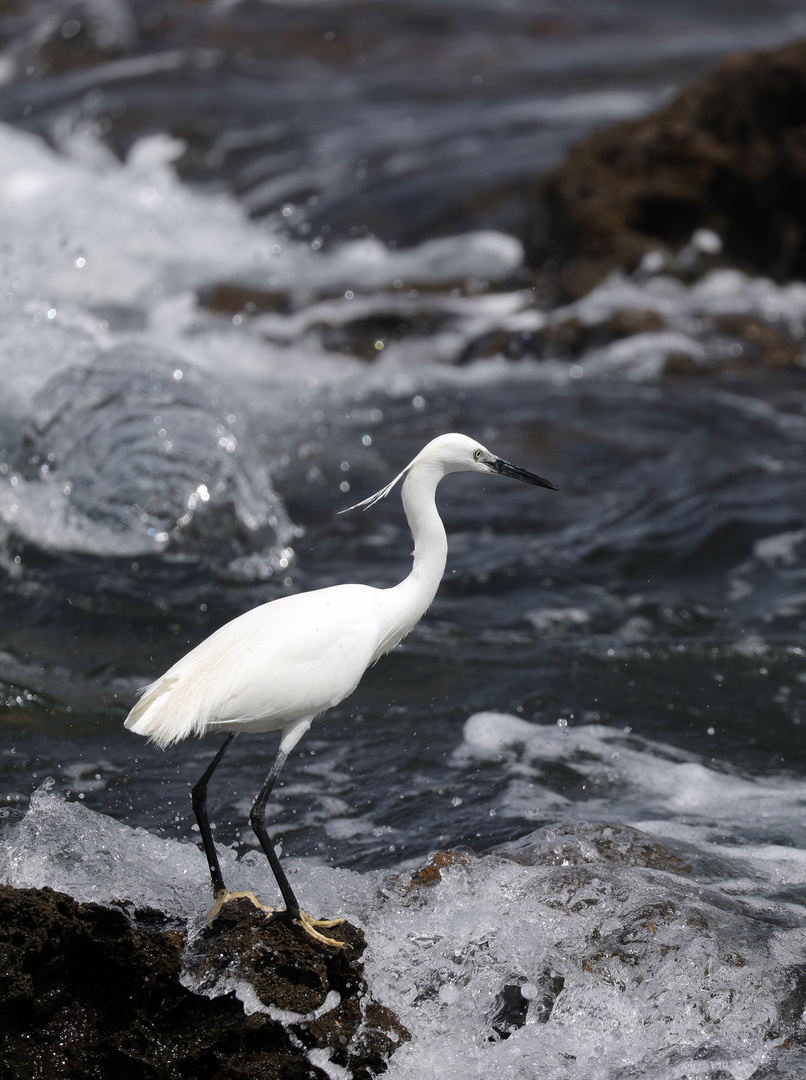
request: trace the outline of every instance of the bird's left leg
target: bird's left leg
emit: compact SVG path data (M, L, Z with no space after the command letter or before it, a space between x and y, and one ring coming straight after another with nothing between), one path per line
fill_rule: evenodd
M286 761L291 748L307 727L292 741L284 738L271 769L255 801L250 814L250 823L268 860L286 906L285 913L275 912L274 917L284 917L296 922L316 941L338 948L349 948L347 944L325 936L315 928L320 927L326 928L344 923L344 919L316 920L302 912L296 897L283 871L266 828L265 813L267 802L279 774Z
M192 790L192 805L198 824L216 898L215 904L206 917L210 922L216 917L225 903L235 899L245 898L270 915L274 910L261 904L252 892L229 892L225 885L210 826L207 811L207 790L210 779L223 758L237 733L233 732L227 735L223 744L210 764Z

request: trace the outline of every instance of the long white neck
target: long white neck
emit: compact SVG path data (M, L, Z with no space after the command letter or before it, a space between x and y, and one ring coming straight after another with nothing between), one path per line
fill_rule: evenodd
M423 603L418 618L427 610L443 577L446 564L448 548L446 532L436 507L435 496L437 486L445 474L442 468L429 463L414 466L406 477L402 491L403 506L414 540L413 563L412 571L402 584Z
M446 532L436 507L435 496L437 485L445 473L441 465L429 462L415 464L407 475L402 488L402 498L404 509L414 540L413 565L410 574L398 585L384 591L389 608L389 628L375 656L380 656L400 641L420 620L432 602L444 574L448 549Z

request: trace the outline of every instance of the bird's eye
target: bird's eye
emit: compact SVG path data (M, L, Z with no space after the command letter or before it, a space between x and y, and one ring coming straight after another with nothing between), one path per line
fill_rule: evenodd
M475 460L480 460L482 456L482 450L480 449L476 449L473 456Z

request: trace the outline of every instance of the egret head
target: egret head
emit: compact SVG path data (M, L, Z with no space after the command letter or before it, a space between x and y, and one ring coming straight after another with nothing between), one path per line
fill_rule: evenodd
M442 475L453 472L470 471L488 474L493 473L511 477L535 485L556 490L556 486L548 480L499 458L477 441L458 433L449 433L437 437L427 444L413 460L385 487L375 494L347 509L368 508L386 496L404 476L418 467L430 467Z
M433 461L442 465L444 472L471 471L504 475L535 485L556 490L556 486L548 480L499 458L477 441L458 433L450 433L434 438L417 456L408 468L425 461Z

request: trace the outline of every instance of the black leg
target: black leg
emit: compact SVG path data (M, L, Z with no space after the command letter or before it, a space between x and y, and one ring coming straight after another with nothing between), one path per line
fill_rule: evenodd
M212 879L213 890L216 896L226 891L218 857L215 849L207 813L207 789L209 781L237 733L233 732L226 736L225 741L212 761L192 790L192 806L200 829L202 841Z
M277 778L288 756L288 752L280 749L277 754L271 769L259 793L250 813L250 823L268 860L284 901L288 918L296 919L300 918L300 908L297 900L280 865L278 858L266 829L265 816L266 805Z

